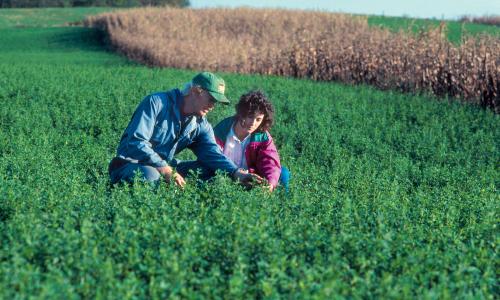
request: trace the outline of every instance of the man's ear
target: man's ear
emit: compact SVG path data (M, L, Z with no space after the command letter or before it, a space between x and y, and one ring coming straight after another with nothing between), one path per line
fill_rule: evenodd
M201 95L202 93L202 88L198 86L193 86L195 87L192 87L191 91L192 91L197 95Z

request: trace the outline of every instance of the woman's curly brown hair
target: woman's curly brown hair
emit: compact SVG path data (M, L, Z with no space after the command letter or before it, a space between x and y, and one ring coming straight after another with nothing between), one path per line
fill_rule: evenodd
M248 116L254 116L260 113L265 115L263 121L257 130L258 131L263 132L269 130L273 124L274 118L274 110L273 106L266 96L263 92L259 90L254 90L256 91L251 91L241 96L239 102L235 105L236 111L236 116L237 120L244 118Z

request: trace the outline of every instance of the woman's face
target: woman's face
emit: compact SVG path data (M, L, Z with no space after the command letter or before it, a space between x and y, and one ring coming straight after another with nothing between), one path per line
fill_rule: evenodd
M250 134L257 130L262 123L264 119L265 115L257 111L257 113L249 115L245 117L241 117L239 120L239 125L246 133Z

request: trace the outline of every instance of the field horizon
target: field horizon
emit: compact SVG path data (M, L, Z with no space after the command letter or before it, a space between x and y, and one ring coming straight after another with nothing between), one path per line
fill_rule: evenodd
M269 194L258 188L246 191L221 174L211 183L199 186L190 182L184 190L165 184L154 187L144 184L110 186L106 165L115 154L118 141L139 101L150 93L175 88L190 80L199 70L148 68L109 51L103 43L103 36L95 29L51 25L76 21L90 11L64 8L47 21L26 18L27 27L15 22L0 23L0 261L0 298L129 299L202 298L319 299L344 298L495 299L498 289L495 262L498 258L499 164L500 118L490 110L437 98L377 90L372 87L271 76L219 73L226 81L228 98L235 104L240 95L252 89L261 88L274 103L277 123L271 130L283 163L292 171L291 191ZM218 107L207 118L213 124L234 113L234 106ZM193 158L191 153L182 153L181 158Z

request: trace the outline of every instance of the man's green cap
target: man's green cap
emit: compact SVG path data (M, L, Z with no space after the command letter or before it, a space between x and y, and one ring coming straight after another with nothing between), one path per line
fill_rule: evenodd
M192 79L192 83L199 86L210 93L211 96L218 102L228 104L231 102L224 96L225 88L225 83L223 79L210 72L203 72L198 74Z

